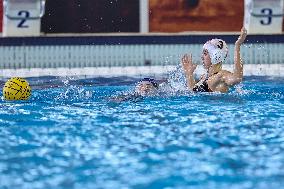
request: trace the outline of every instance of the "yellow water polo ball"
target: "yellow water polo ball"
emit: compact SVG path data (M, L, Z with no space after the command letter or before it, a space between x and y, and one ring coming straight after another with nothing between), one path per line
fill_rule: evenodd
M13 77L6 82L3 88L3 96L5 100L26 100L30 97L31 93L31 88L29 84L25 79L17 77Z

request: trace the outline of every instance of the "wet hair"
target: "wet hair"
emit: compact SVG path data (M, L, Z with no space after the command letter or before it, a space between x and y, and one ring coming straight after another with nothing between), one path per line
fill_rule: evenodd
M147 81L145 82L150 82L157 90L159 86L157 82L152 78L144 78L140 80L140 82Z

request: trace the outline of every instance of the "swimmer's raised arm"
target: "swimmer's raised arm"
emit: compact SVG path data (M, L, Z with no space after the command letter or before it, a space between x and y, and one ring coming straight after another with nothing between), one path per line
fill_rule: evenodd
M182 66L184 70L187 82L187 84L188 88L192 91L196 82L194 78L194 74L193 74L197 66L197 65L192 63L192 54L185 54L182 58Z
M247 31L244 27L241 29L241 33L239 37L235 43L234 56L234 71L233 73L227 72L227 74L224 74L224 80L227 85L231 86L237 84L241 82L243 78L243 63L241 59L240 52L240 48L242 44L245 40L247 35Z
M241 34L238 39L235 43L234 58L234 66L235 66L234 70L234 74L238 80L239 79L242 80L243 76L243 63L240 56L240 49L241 45L244 41L246 38L247 34L247 30L243 27L241 30Z

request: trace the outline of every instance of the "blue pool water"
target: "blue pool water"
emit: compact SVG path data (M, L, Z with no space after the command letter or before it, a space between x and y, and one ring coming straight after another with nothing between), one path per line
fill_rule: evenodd
M131 188L137 189L144 188L181 188L216 188L220 189L235 188L280 188L284 186L284 82L283 78L256 77L247 77L240 88L231 90L229 94L191 94L180 91L176 93L172 91L161 96L151 97L134 102L130 101L119 103L109 102L108 97L123 91L131 90L137 79L133 78L105 78L83 79L78 80L43 77L28 79L33 88L32 98L26 102L7 102L0 99L0 189L21 188L28 189L35 188L42 189L51 188L56 189Z

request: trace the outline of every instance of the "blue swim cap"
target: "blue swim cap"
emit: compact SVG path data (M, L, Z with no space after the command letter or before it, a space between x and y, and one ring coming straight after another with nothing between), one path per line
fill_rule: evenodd
M158 88L158 83L152 78L144 78L139 81L141 82L146 81L151 83L155 88Z

